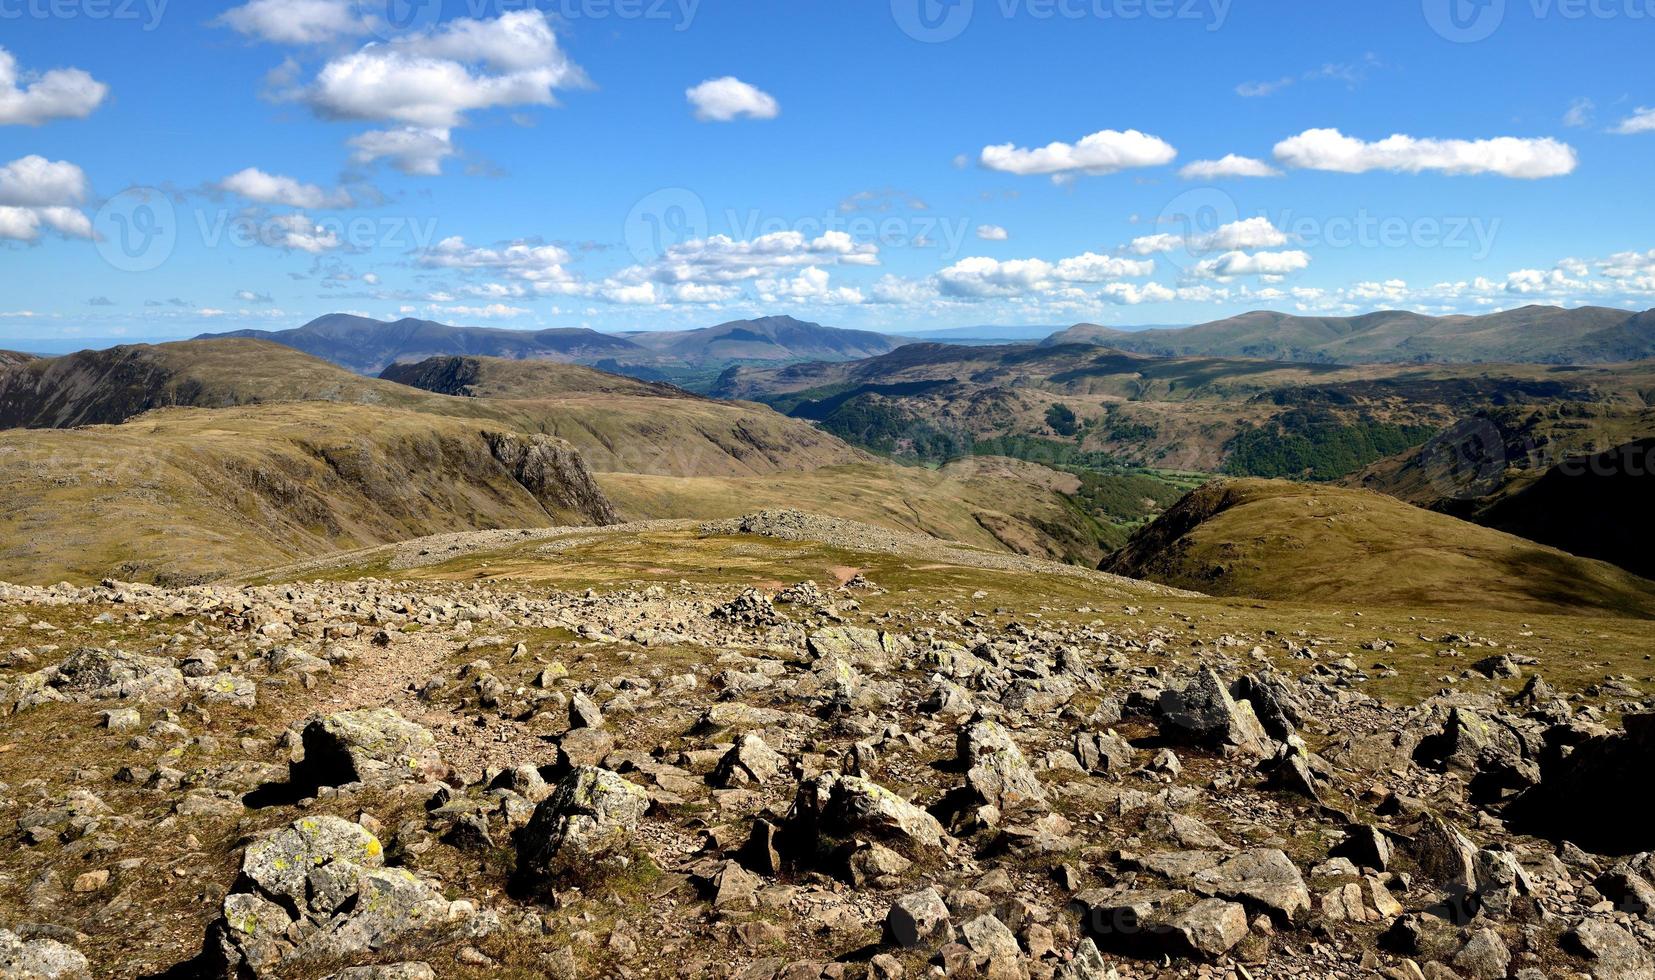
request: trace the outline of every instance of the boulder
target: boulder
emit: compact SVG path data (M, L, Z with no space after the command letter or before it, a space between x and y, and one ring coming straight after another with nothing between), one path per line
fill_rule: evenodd
M1046 802L1046 794L1019 747L1004 727L993 721L979 721L961 732L957 741L958 762L967 769L966 784L981 803L996 807L1003 813Z
M448 923L469 909L466 903L451 905L438 890L405 869L384 867L383 849L376 837L360 825L336 817L322 816L302 819L255 842L246 850L236 885L222 902L222 917L209 928L207 951L230 974L273 977L300 974L299 964L347 958L382 947L395 940Z
M389 785L412 781L427 781L447 774L431 732L387 708L336 713L311 719L302 732L303 760L292 765L292 781L297 785L313 787L341 785L358 782L374 785Z
M1182 691L1162 691L1158 706L1158 720L1162 736L1178 744L1194 745L1219 751L1262 757L1269 754L1266 744L1267 738L1249 703L1235 701L1216 673L1207 667Z
M928 888L897 899L889 909L885 922L885 936L887 941L905 949L933 948L950 939L952 932L948 908L935 888Z
M76 949L58 941L42 938L25 940L7 929L0 928L0 980L89 980L91 974L88 959Z
M891 791L865 778L828 773L800 784L788 830L794 845L814 850L823 835L836 839L865 838L878 840L909 853L942 849L947 838L940 823L926 811L910 803Z
M555 883L568 876L587 874L615 865L623 857L649 805L648 792L614 772L586 765L574 770L560 782L554 794L538 804L531 820L516 836L519 875L535 884Z
M1655 960L1627 930L1611 922L1595 919L1589 919L1581 922L1563 936L1563 947L1584 958L1588 962L1596 980L1655 980Z
M713 775L714 785L729 788L766 783L780 776L787 769L787 758L773 749L755 733L747 733L721 760Z

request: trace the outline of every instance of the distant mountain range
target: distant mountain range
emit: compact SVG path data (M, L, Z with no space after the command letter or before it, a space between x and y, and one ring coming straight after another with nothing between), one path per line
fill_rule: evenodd
M1484 315L1435 317L1405 311L1383 311L1356 317L1302 317L1264 310L1190 327L1126 331L1094 324L1080 324L1053 335L1044 342L1048 346L1081 343L1162 356L1224 356L1321 363L1478 363L1483 362L1565 364L1615 363L1655 357L1655 310L1643 313L1598 307L1566 309L1541 305Z
M871 332L839 329L782 316L730 322L699 330L611 335L587 329L518 330L451 326L427 320L409 319L388 322L346 314L329 314L295 329L279 331L248 330L204 335L196 339L252 338L271 341L309 353L362 374L376 375L394 364L420 361L435 356L476 356L582 364L651 379L663 379L684 371L719 369L734 363L854 360L889 352L909 341Z

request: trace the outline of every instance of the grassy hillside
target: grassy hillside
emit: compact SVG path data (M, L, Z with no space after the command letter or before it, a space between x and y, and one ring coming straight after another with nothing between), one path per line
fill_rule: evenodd
M989 439L1065 441L1081 454L1140 466L1259 476L1334 479L1411 446L1479 412L1502 406L1592 405L1605 411L1641 411L1655 385L1655 363L1589 368L1524 365L1424 366L1384 365L1343 366L1211 357L1155 357L1085 345L969 347L919 343L863 362L730 370L715 389L721 396L757 399L876 451L927 459L947 459Z
M691 398L690 394L671 385L644 381L583 366L544 361L527 361L475 356L449 356L392 365L380 374L381 379L438 394L478 398L543 399L572 394L620 394L664 398Z
M1606 563L1577 557L1514 536L1417 508L1378 493L1273 481L1218 481L1200 488L1132 538L1129 544L1102 565L1103 570L1212 594L1331 604L1437 607L1453 606L1573 614L1594 612L1655 617L1655 584Z
M325 361L282 346L255 340L214 340L122 347L39 361L0 371L0 427L56 427L118 423L150 410L165 407L222 407L303 402L392 407L563 438L582 451L593 468L676 475L734 476L806 469L861 460L864 455L807 423L788 419L766 408L690 398L669 386L645 384L587 369L540 362L495 365L484 389L523 397L477 398L438 394L387 381L360 377Z
M267 564L442 531L596 523L613 517L606 501L573 460L541 458L548 466L527 465L511 448L533 444L534 436L403 410L356 406L347 411L315 403L216 410L166 409L120 425L66 430L14 430L0 434L0 578L17 582L90 581L112 574L126 579L193 580L214 577L251 564ZM568 466L561 487L546 471Z
M1601 307L1566 308L1531 306L1481 316L1436 317L1404 311L1382 311L1356 317L1308 317L1261 311L1185 328L1122 331L1093 324L1081 324L1049 337L1048 345L1084 343L1165 356L1227 356L1330 363L1451 363L1514 362L1544 364L1617 363L1655 357L1655 316Z

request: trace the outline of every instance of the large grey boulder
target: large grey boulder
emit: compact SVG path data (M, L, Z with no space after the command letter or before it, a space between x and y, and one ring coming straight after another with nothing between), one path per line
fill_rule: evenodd
M433 734L422 726L409 721L390 708L350 711L313 718L302 731L303 760L293 764L292 782L306 786L335 786L358 782L373 785L393 785L401 782L430 780L446 774Z
M532 883L546 884L575 874L587 874L619 864L650 804L647 791L614 772L585 765L574 770L559 783L556 792L538 805L528 825L517 835L518 872Z
M383 849L377 838L363 827L335 816L306 817L253 843L245 852L238 881L222 903L222 917L210 927L207 950L218 958L227 973L259 977L295 975L299 964L342 959L377 949L419 931L435 928L469 912L467 904L451 905L437 889L405 869L384 867Z
M1046 794L1022 752L1005 728L996 722L984 720L973 724L961 732L957 740L958 761L967 769L966 784L982 803L996 807L1003 813L1046 802Z
M0 980L84 980L91 977L89 963L85 956L70 946L50 939L37 939L25 940L9 930L0 928Z
M860 838L883 842L901 851L936 850L944 846L947 836L936 818L887 789L865 778L828 773L800 784L788 829L792 840L803 847L812 847L824 836L841 840Z
M1268 738L1248 702L1234 700L1218 675L1209 668L1204 668L1184 691L1162 691L1158 706L1158 721L1162 735L1175 743L1198 746L1220 751L1262 757L1269 755Z

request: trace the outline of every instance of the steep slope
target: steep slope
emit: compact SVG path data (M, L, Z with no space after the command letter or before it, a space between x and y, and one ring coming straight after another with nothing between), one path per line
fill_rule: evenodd
M1642 438L1599 453L1570 458L1550 468L1532 482L1509 490L1477 510L1475 521L1579 554L1608 561L1643 576L1655 577L1655 520L1651 519L1651 501L1655 501L1655 438Z
M947 457L984 440L1020 440L1030 452L1062 451L1161 468L1331 480L1411 446L1477 412L1500 406L1554 406L1619 412L1642 409L1655 385L1655 365L1648 362L1611 368L1520 365L1333 365L1218 357L1160 357L1080 344L977 347L918 343L876 358L846 363L731 368L720 378L715 395L759 400L795 417L808 418L852 442L884 451Z
M263 339L301 350L363 374L375 374L398 361L415 361L438 355L478 355L522 359L547 359L574 363L643 356L648 360L646 351L627 340L585 329L555 329L529 332L494 328L458 327L412 318L389 322L345 314L331 314L294 329L274 332L249 330L223 334L208 334L196 339L243 338Z
M715 402L686 395L678 389L546 362L498 363L477 370L491 380L471 394L502 393L512 398L454 397L353 374L316 357L264 341L234 339L133 346L71 355L0 370L0 427L49 428L118 423L153 409L172 406L209 408L297 402L400 407L433 415L476 420L516 431L541 432L565 439L585 453L593 468L671 475L734 476L806 469L861 460L865 456L805 422L789 419L761 406ZM452 386L460 376L434 369L426 380Z
M272 402L311 401L412 406L422 397L392 385L361 378L318 359L279 345L253 340L230 339L154 345L134 345L35 360L0 372L0 428L59 428L93 424L115 424L154 408L172 406L221 407Z
M688 399L698 397L669 384L643 381L586 367L545 361L517 361L490 357L452 356L395 364L381 372L380 379L435 393L462 397L543 399L573 394L622 394L648 397Z
M197 580L248 567L451 530L611 523L616 514L574 450L556 439L403 410L310 403L211 410L162 410L120 425L66 430L13 430L0 435L0 579L19 581L95 580L107 575L143 580Z
M0 350L0 368L8 367L26 363L37 359L36 355L6 350Z
M729 322L708 328L678 332L644 332L628 334L626 339L656 352L693 365L723 364L740 361L854 360L886 353L909 342L905 339L865 331L834 328L785 316L770 316L762 318Z
M1454 606L1567 614L1603 613L1655 617L1655 583L1603 562L1576 557L1520 538L1410 506L1387 496L1363 491L1271 481L1219 481L1200 488L1134 536L1127 546L1104 562L1102 570L1212 594L1326 604L1339 603L1428 607Z
M1623 362L1655 357L1655 316L1599 307L1562 308L1531 306L1487 315L1435 317L1404 311L1383 311L1357 317L1302 317L1265 310L1185 328L1123 331L1094 324L1081 324L1047 338L1047 345L1085 343L1165 356L1210 355L1330 363L1456 363L1489 362L1558 364Z

